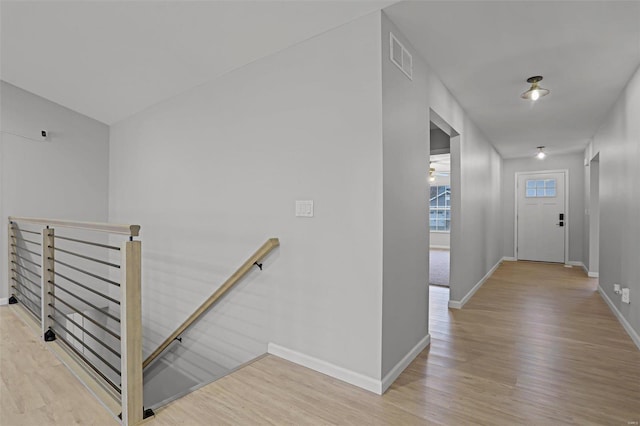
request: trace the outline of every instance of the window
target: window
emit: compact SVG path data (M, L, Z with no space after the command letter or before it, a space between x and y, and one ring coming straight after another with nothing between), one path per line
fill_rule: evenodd
M449 232L450 230L451 211L450 202L450 185L444 185L442 186L432 186L430 189L430 200L429 219L430 231L436 231Z
M527 198L540 197L556 197L556 179L527 179L525 187L525 195Z

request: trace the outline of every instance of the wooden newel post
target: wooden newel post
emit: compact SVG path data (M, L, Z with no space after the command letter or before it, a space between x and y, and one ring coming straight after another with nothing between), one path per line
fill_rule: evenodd
M143 419L142 335L141 312L141 241L128 241L121 244L121 281L120 285L121 345L121 384L122 424L126 426L138 425Z
M12 244L16 243L14 227L12 222L9 222L8 227L8 243L7 247L8 251L8 269L7 267L8 276L7 274L8 293L13 296L15 294L12 289L12 286L15 285L16 274L14 273L15 267L16 257Z
M44 340L49 341L55 338L52 332L48 332L52 322L48 315L54 315L51 305L55 305L55 299L52 297L55 291L54 282L54 273L55 267L54 258L55 254L54 245L55 240L54 235L54 229L48 228L44 228L41 233L42 237L41 246L41 316L42 336Z

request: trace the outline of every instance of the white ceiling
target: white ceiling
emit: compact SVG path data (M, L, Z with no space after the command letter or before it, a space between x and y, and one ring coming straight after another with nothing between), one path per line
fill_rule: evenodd
M534 155L537 145L546 145L548 154L576 151L583 149L640 63L640 1L418 1L397 3L384 10L396 25L398 25L421 55L449 89L472 119L505 158ZM551 90L550 94L533 104L518 97L530 86L524 81L532 75L544 75L541 86Z
M114 123L154 104L244 65L388 5L393 1L160 1L4 1L0 3L1 25L1 57L0 76L3 80L108 124Z
M1 1L0 76L3 80L106 123L111 124L206 81L385 6L395 1L317 1L110 1ZM533 155L537 145L546 145L549 154L576 151L584 147L640 62L640 1L473 1L413 1L394 4L385 10L505 158ZM537 73L545 76L541 86L551 89L551 94L533 104L518 98L528 87L524 79Z

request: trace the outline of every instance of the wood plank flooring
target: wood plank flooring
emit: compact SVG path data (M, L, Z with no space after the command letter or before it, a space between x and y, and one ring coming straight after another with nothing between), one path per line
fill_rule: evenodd
M175 425L252 425L257 424L290 425L425 425L429 424L538 425L578 424L583 425L628 425L640 421L640 353L596 291L597 280L586 278L582 270L557 265L522 262L504 262L462 310L447 310L448 289L431 287L430 314L431 346L423 351L382 397L272 356L268 356L159 410L146 424L154 426ZM0 308L2 326L0 425L71 424L116 424L83 388L62 372L56 372L55 379L44 375L57 364L45 356L46 352L35 339L26 347L19 324L8 308ZM49 366L39 372L34 366Z

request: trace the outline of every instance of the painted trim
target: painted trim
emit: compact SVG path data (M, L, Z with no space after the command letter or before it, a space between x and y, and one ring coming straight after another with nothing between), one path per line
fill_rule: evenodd
M486 281L495 271L499 267L502 262L501 258L485 275L463 298L459 301L453 300L449 300L448 305L449 308L457 309L461 309Z
M364 375L317 358L293 350L270 342L268 345L268 353L324 374L369 391L381 395L382 393L382 381Z
M382 393L384 393L410 364L430 343L430 334L428 334L423 338L386 374L382 380Z
M505 261L516 261L518 260L514 257L509 257L505 256L500 260Z
M608 296L602 287L598 284L598 291L605 302L606 302L610 309L616 317L632 340L640 351L640 335L635 331L631 325L622 314Z
M567 262L567 265L581 267L587 275L587 276L592 278L596 278L600 277L598 272L593 272L589 271L585 264L583 262L579 261L571 261Z
M515 172L515 205L514 212L515 210L514 225L514 243L513 252L516 258L519 259L518 254L518 179L519 175L557 173L564 173L565 177L564 187L565 197L565 217L564 224L565 250L564 254L565 264L568 264L567 260L569 257L569 200L569 190L570 186L569 181L569 169L559 169L557 170L546 170L522 172Z
M0 298L0 306L7 305L8 305L8 298Z
M436 249L449 250L450 248L450 246L436 245L430 245L430 249Z

